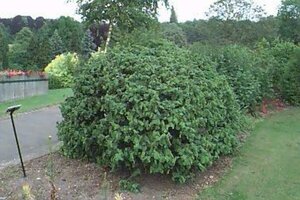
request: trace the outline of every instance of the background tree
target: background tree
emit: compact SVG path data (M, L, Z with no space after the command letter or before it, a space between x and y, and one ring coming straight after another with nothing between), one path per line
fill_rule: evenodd
M215 18L223 20L255 20L259 19L266 14L264 10L261 6L254 4L253 0L218 0L210 6L209 10L210 11L205 14L211 18Z
M91 53L95 51L96 49L96 45L93 41L94 39L92 35L92 32L88 29L85 33L84 37L82 39L82 54L84 58L89 58Z
M178 23L177 15L175 9L173 5L171 9L170 23Z
M296 44L300 42L300 0L283 0L281 8L279 9L278 16L280 20L280 25L279 32L282 38L287 39L289 39L295 42Z
M114 0L76 0L79 6L79 11L82 15L84 20L90 23L105 21L109 24L109 28L108 35L105 46L104 51L106 53L111 37L112 30L114 25L118 26L118 27L128 31L133 30L135 27L144 25L148 26L151 22L151 19L154 19L156 17L158 6L161 1L167 6L168 0Z
M103 42L104 44L107 38L107 34L109 29L109 25L107 23L99 22L95 22L89 26L89 30L91 31L91 34L93 38L93 43L97 46L95 47L99 47L103 46Z
M65 17L63 16L54 22L52 29L57 30L62 40L65 50L66 50L70 52L75 52L80 53L81 49L81 41L83 37L84 33L82 24L79 22L70 17Z
M187 42L190 44L193 44L191 43L202 41L207 39L207 35L205 33L205 29L207 29L207 21L205 20L194 20L192 21L188 21L181 24L179 24L183 31L184 31L187 38Z
M51 53L51 57L52 59L56 57L55 56L62 54L64 51L63 43L61 38L57 30L55 30L52 36L49 40L49 44Z
M177 24L181 27L187 38L187 43L192 44L196 42L199 43L216 46L230 44L238 44L245 45L252 48L256 45L256 43L264 38L271 41L278 37L279 21L276 17L271 16L264 18L262 18L258 21L243 20L239 21L231 20L224 21L219 19L213 18L206 20L200 20L188 21L183 23ZM164 26L164 24L161 25Z
M268 16L259 20L258 22L255 22L255 31L259 36L260 37L255 40L257 40L256 42L262 39L263 38L268 39L266 40L270 41L274 40L279 37L279 19L276 17L272 16Z
M30 61L29 63L30 56L28 52L28 49L32 39L33 39L33 33L29 28L25 27L24 27L17 33L14 41L10 49L9 50L9 62L11 67L19 69L26 69L30 68Z
M163 23L161 26L163 35L166 39L173 42L180 47L187 45L187 39L185 34L181 27L175 23Z
M49 47L49 43L48 39L43 41L39 35L35 33L28 47L27 51L29 56L28 58L28 62L31 69L38 70L43 70L46 65L51 61Z
M36 69L43 70L52 59L51 56L51 48L50 48L48 32L47 26L44 26L35 33L33 38L30 43L28 50L28 52L30 56L30 66L31 66Z
M3 24L0 24L0 69L3 68L7 68L8 66L8 61L7 54L9 49L8 44L8 33L6 29Z

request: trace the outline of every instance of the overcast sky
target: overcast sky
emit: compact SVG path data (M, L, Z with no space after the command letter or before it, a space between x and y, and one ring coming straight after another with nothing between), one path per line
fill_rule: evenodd
M17 15L28 15L34 18L41 16L48 18L57 18L63 15L67 16L71 16L78 20L80 19L80 16L76 15L76 9L77 7L75 3L67 3L66 0L0 0L0 18L8 18L13 17ZM208 9L211 4L217 0L169 0L170 4L174 6L179 20L181 22L189 20L198 19L205 19L205 13ZM265 5L265 9L269 15L276 15L279 6L281 1L279 0L254 0L257 4L261 5ZM168 21L170 16L170 11L166 11L165 9L160 9L160 13L159 18L160 21Z

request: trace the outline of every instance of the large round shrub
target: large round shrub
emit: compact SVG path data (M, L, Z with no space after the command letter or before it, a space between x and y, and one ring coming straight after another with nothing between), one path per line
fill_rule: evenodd
M61 108L64 119L59 125L59 139L64 142L62 149L65 155L78 158L87 158L115 169L124 166L131 170L142 169L152 173L172 174L173 179L183 183L192 173L196 169L202 170L221 155L231 153L237 144L237 134L240 129L242 116L234 95L225 78L218 75L211 67L202 65L199 59L192 59L189 52L181 49L172 44L161 42L149 43L149 47L134 45L125 48L117 47L107 54L98 53L92 56L88 64L83 68L80 76L76 78L73 97L68 98Z

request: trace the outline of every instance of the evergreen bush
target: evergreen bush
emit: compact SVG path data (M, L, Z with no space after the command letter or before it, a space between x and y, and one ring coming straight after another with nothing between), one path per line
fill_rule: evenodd
M200 58L194 59L189 51L181 49L170 43L163 41L149 42L148 47L133 45L125 47L116 47L106 54L100 53L93 54L88 64L80 69L82 73L75 79L74 96L69 98L62 104L61 111L64 119L58 126L58 136L63 143L62 150L65 155L74 158L87 158L114 169L126 166L134 175L141 171L152 173L171 174L174 180L182 183L192 176L196 169L203 170L222 155L231 153L238 144L237 136L243 125L243 116L240 112L234 93L224 77L219 75L212 66L204 66Z

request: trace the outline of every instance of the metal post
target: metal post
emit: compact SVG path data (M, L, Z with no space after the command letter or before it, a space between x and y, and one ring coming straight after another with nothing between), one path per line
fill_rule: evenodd
M7 112L11 113L10 114L12 124L15 138L17 146L19 157L20 159L23 172L24 178L26 177L26 174L24 165L22 157L21 150L20 148L18 139L15 126L13 115L14 111L19 109L21 107L19 106L14 106L16 107L11 107L7 109Z

